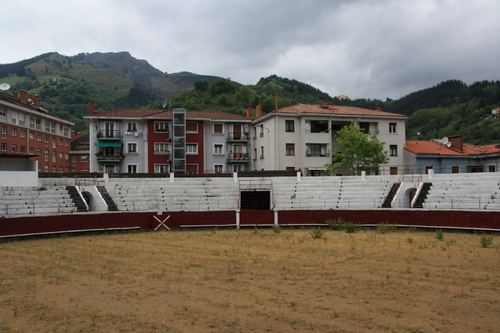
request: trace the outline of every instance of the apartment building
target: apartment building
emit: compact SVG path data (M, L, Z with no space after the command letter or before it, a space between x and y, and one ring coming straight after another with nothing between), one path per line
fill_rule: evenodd
M407 119L406 115L385 112L378 109L372 110L347 106L325 105L321 103L317 105L300 104L275 110L253 121L252 126L252 160L254 170L300 170L306 175L324 175L326 169L325 164L331 163L333 154L342 149L335 138L342 127L358 121L358 126L366 133L375 133L380 141L384 142L385 149L389 154L389 163L385 169L389 173L396 174L403 171L402 166L404 162L403 151L405 144L405 123Z
M99 112L91 102L91 114L84 117L89 130L89 144L90 172L125 173L209 173L243 171L250 170L249 146L250 140L248 134L251 118L221 112L205 111L188 111L184 109L161 110L143 109L127 109Z
M0 91L0 155L22 156L36 160L38 164L38 171L43 172L55 173L70 172L70 160L69 156L70 148L72 122L63 119L50 114L48 110L41 107L39 97L30 95L25 90L11 95Z

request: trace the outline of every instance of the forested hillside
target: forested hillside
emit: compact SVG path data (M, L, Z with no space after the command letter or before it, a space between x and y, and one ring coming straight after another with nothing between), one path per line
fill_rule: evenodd
M167 74L151 66L146 60L137 60L127 52L111 53L82 53L70 58L53 52L15 63L0 65L0 82L10 83L12 91L27 90L32 94L39 94L44 108L56 115L75 122L77 131L84 131L83 115L88 114L90 100L94 100L98 108L103 111L121 108L150 108L181 107L191 110L213 110L244 115L248 104L262 103L264 114L276 108L275 95L278 95L278 108L300 103L317 104L322 97L326 104L349 105L372 109L378 107L386 111L408 115L407 138L427 140L462 133L466 142L474 144L500 143L500 119L492 114L492 110L500 105L500 81L480 81L470 85L458 80L444 81L432 87L415 92L396 100L356 99L333 97L308 84L274 75L260 79L255 85L244 86L229 79L186 72Z

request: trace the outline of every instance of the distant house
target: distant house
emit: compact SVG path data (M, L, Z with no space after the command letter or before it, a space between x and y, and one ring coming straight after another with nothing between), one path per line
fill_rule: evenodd
M84 173L89 172L90 168L90 164L89 155L90 151L89 144L89 134L82 136L78 136L71 142L70 159L71 169L70 169L72 173Z
M124 109L98 113L91 103L91 115L83 116L89 129L89 161L90 172L123 173L216 173L246 171L250 169L249 148L250 140L248 134L251 119L243 116L220 112L206 111L190 111L183 109L162 110L144 109Z
M436 173L460 173L483 172L495 172L500 170L500 144L496 144L479 146L463 143L463 137L460 135L446 137L440 140L426 141L406 141L405 152L405 163L408 173L428 173L429 169Z
M69 172L70 165L69 156L71 137L71 128L75 125L71 122L53 115L41 106L40 99L37 95L30 95L25 90L12 95L0 92L0 154L13 156L18 155L37 161L37 171L52 173L58 173Z
M252 124L253 166L255 170L299 170L305 175L325 175L325 164L332 162L332 156L341 149L336 137L340 129L356 121L363 132L376 134L377 138L384 143L389 156L389 164L383 167L382 173L396 174L402 172L403 159L403 148L405 144L405 124L407 116L400 114L385 112L378 109L367 109L348 106L324 105L321 100L319 104L300 104L278 109L261 117L257 117Z

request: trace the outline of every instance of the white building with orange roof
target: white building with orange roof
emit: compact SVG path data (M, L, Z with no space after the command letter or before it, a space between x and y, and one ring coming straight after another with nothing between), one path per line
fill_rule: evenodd
M324 175L326 169L325 164L332 162L332 157L336 152L342 150L336 138L338 132L341 128L358 120L358 125L366 133L375 133L380 141L384 143L385 149L388 153L390 161L388 165L382 168L380 172L395 174L402 172L404 162L403 149L405 145L405 124L407 116L400 114L385 112L378 109L373 110L347 106L325 105L321 103L317 105L299 104L279 109L269 113L253 121L252 157L254 170L301 170L304 175Z

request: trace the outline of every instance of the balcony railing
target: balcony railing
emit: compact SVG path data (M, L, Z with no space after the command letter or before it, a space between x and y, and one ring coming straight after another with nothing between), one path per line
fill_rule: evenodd
M227 140L230 141L239 141L239 142L243 141L247 141L251 138L250 137L249 133L243 132L229 132L227 135Z
M122 138L120 130L105 130L101 131L98 131L97 134L97 138L100 140L112 139L113 140L120 139Z
M248 153L229 153L228 156L227 161L230 162L241 162L245 163L250 161L250 157Z
M97 154L96 157L98 162L120 162L124 159L124 155L122 154L110 154L112 155Z

